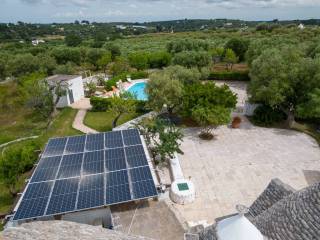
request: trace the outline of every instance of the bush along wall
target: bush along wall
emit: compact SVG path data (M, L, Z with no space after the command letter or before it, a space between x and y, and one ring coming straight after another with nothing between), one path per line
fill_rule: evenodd
M110 100L107 98L105 98L97 97L94 96L90 98L90 102L92 106L92 107L91 111L96 112L102 112L107 111L110 105Z
M208 79L211 80L218 80L235 81L250 81L249 72L229 72L225 71L227 72L211 72L209 75Z

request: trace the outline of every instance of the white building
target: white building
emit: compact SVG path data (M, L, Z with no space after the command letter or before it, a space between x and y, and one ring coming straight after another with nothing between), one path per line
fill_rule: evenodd
M298 29L303 30L305 27L301 22L298 26Z
M41 39L35 39L37 40L32 40L32 45L36 46L41 43L45 43L45 41Z
M79 101L80 100L85 97L82 76L78 75L53 75L55 76L48 77L47 80L49 85L52 86L59 86L59 85L65 89L66 94L63 96L61 96L59 101L56 106L60 108L69 106L75 102Z

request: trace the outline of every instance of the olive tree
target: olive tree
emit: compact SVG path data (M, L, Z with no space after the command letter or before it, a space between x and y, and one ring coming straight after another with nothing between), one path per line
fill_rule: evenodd
M304 58L302 54L294 47L288 47L281 49L269 49L265 51L254 61L250 72L251 80L248 89L251 96L251 100L255 102L259 102L272 107L280 109L286 114L288 127L292 127L295 121L295 117L307 118L316 118L320 117L317 104L319 101L320 77L320 59Z
M181 103L181 98L183 94L183 85L180 80L166 72L162 71L163 72L159 72L153 73L150 77L150 79L147 83L146 88L146 92L148 95L148 103L149 107L156 111L161 111L165 105L169 115L172 115L174 111Z

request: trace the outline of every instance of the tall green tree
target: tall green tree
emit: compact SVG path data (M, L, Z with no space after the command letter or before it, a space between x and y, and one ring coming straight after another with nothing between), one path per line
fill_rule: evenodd
M200 136L205 137L209 139L213 136L211 131L219 125L225 124L229 122L231 114L232 109L236 107L237 98L235 94L231 91L227 85L224 85L220 87L216 86L213 82L209 82L204 84L200 83L188 85L186 85L184 91L184 95L182 99L183 104L181 110L182 114L186 117L190 117L196 121L202 128Z
M97 64L99 67L99 68L103 69L103 70L106 75L108 65L112 62L112 56L111 52L107 51L109 52L104 53L97 62Z
M238 62L238 58L235 53L234 53L232 49L226 49L225 55L224 57L224 61L226 64L227 71L228 70L232 70L234 64Z
M168 121L157 117L151 118L144 118L138 123L134 126L139 129L144 136L148 144L151 148L151 152L154 159L156 160L156 156L160 156L160 162L164 162L169 159L174 157L175 153L183 154L183 153L180 147L181 143L183 139L183 134L181 129L172 124Z
M238 38L231 38L225 45L225 49L232 49L233 51L239 59L240 63L241 62L244 60L247 49L248 51L249 42L246 40Z
M115 128L117 125L117 123L120 118L123 114L126 114L135 112L136 108L136 102L135 97L127 93L124 94L119 95L121 96L114 96L111 98L110 99L110 104L109 111L115 114L115 117L112 123L112 127Z
M75 47L79 46L82 42L82 40L80 36L75 34L70 34L65 37L65 42L67 46L71 47Z
M317 109L318 95L317 89L320 89L320 60L318 59L303 58L303 54L294 47L288 47L281 49L270 49L265 51L253 62L250 74L251 80L248 89L251 96L251 101L260 102L272 107L280 109L287 115L287 122L289 127L293 126L296 117L311 117L318 118L320 116L317 110L314 111L307 108L311 107Z
M211 58L209 53L204 51L198 51L200 52L194 51L187 51L183 52L180 52L174 55L173 60L172 59L173 64L180 65L189 68L196 67L200 68L209 66L211 62Z
M181 104L181 98L183 94L183 85L180 80L176 78L168 73L164 72L156 72L151 75L146 87L146 91L148 95L148 103L149 107L156 111L161 111L163 108L165 106L169 114L173 114L174 110Z
M129 72L130 68L130 66L126 58L122 57L117 57L114 62L111 63L109 68L110 72L113 76L119 75L120 74Z
M135 68L139 70L144 70L148 68L149 67L149 63L148 54L144 52L132 52L134 53L130 53L128 57L130 65Z

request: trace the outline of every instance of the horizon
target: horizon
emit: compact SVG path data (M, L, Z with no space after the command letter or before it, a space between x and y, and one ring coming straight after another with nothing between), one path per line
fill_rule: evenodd
M20 21L27 24L55 24L53 23L60 24L72 24L76 21L79 21L81 24L81 21L89 21L90 23L107 24L114 24L119 23L130 24L134 24L136 23L141 24L148 23L148 24L156 22L171 22L175 21L192 20L206 21L207 20L225 20L234 21L255 22L271 22L275 20L277 20L281 22L292 21L299 21L316 20L320 19L320 15L319 18L314 18L286 19L280 19L276 18L272 19L250 20L243 19L223 18L186 18L172 19L168 19L153 21L140 21L142 22L136 21L91 21L87 19L77 19L71 20L68 22L60 22L56 21L48 22L28 22ZM15 22L1 22L0 20L0 24L9 24L11 23L16 24L21 20L19 20Z
M146 22L171 21L185 19L224 19L250 21L271 21L274 19L278 19L282 21L289 20L296 20L315 19L319 18L320 6L320 2L315 0L213 0L123 0L119 1L107 0L71 0L67 2L60 0L0 0L2 4L0 11L0 22L7 23L22 22L43 24L50 23L70 23L76 20L87 20L91 22L111 23L114 22L126 22L130 23L135 22L142 23Z

